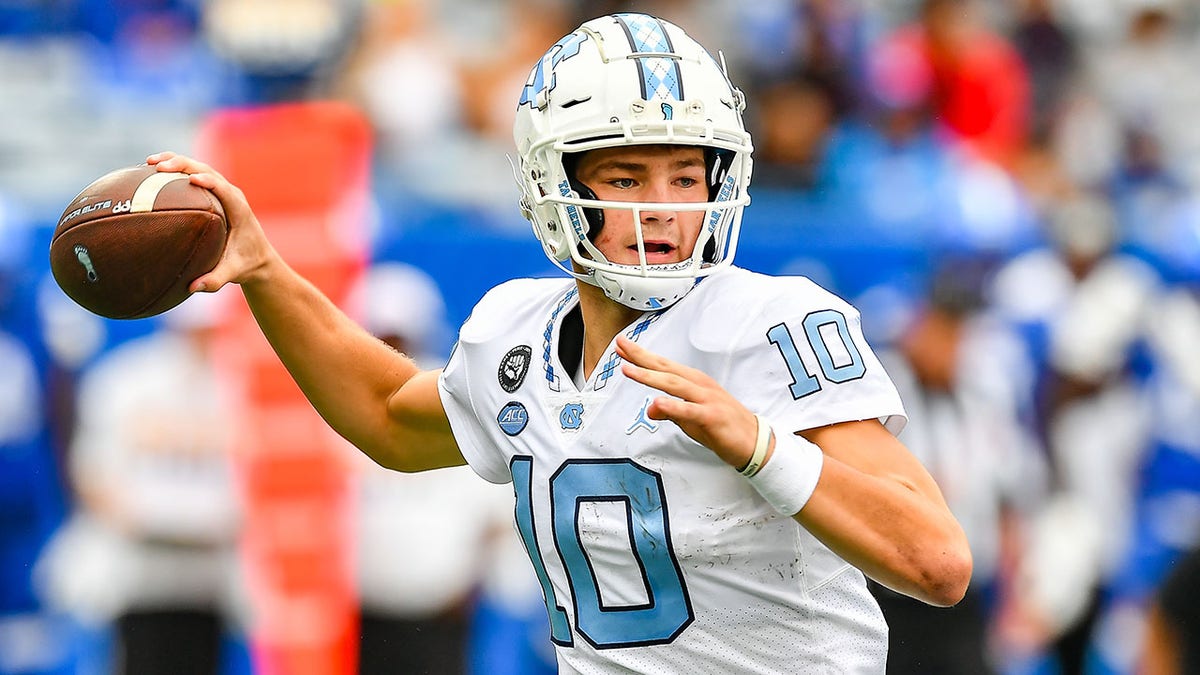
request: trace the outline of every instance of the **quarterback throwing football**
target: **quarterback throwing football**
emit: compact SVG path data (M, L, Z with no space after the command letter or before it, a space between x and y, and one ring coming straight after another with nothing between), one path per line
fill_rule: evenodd
M562 673L796 672L883 673L888 630L863 576L931 604L953 605L965 594L972 566L966 539L929 474L895 436L906 420L896 390L864 339L857 310L807 279L764 276L732 266L751 170L751 140L741 120L745 101L716 59L675 25L644 14L618 14L590 20L556 43L534 67L519 97L515 129L522 208L545 252L571 279L516 279L492 289L475 307L444 370L424 372L357 326L280 258L266 238L242 192L205 164L167 152L148 158L162 170L186 172L221 199L231 225L229 246L217 268L193 282L192 291L214 291L229 282L240 284L262 330L310 400L336 430L383 466L410 472L467 464L488 481L513 483L516 526L541 585Z

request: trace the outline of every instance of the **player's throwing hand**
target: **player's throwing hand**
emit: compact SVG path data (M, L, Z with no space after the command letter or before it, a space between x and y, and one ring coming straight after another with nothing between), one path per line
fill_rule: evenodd
M265 235L243 192L210 166L189 157L170 152L161 152L148 156L146 162L161 171L188 173L192 183L211 190L222 203L230 229L224 256L214 269L193 281L190 287L191 292L215 292L227 283L247 284L265 276L269 261L278 260L278 256Z
M627 363L622 369L628 377L669 395L655 399L647 409L647 415L653 419L672 421L694 440L715 452L722 460L739 469L747 464L754 450L758 423L754 415L711 377L697 369L682 365L650 351L624 336L617 336L617 352Z

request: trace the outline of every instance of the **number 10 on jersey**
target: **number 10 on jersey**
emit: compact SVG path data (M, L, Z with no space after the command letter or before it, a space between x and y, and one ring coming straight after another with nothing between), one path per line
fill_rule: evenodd
M605 649L670 643L695 619L683 575L671 546L667 506L661 476L627 459L572 460L563 464L549 480L550 515L554 547L543 546L536 535L532 497L533 474L531 457L514 457L510 465L516 497L515 511L517 528L530 557L544 595L549 616L552 642L566 646L573 645L571 622L550 583L545 556L558 555L567 578L577 632L595 648ZM579 519L581 505L589 502L611 502L625 508L628 541L648 600L644 603L609 606L604 603L595 569L580 538Z

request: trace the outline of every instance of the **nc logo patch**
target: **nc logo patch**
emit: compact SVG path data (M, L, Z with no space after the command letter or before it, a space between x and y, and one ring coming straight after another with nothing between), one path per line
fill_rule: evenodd
M520 345L510 349L502 359L498 369L498 380L501 387L508 393L513 393L522 385L530 366L532 354L531 346Z
M564 430L577 430L581 427L584 408L581 403L568 403L562 409L559 416L561 425Z
M498 424L504 433L510 436L516 436L522 432L527 426L529 419L527 410L523 404L519 402L514 401L508 403L502 408L497 417Z

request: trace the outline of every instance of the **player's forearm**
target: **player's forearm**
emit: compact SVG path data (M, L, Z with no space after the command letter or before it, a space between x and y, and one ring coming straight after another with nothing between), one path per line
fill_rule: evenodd
M386 445L394 434L386 404L391 394L420 371L411 359L399 354L354 322L320 291L276 256L256 272L253 280L243 281L242 288L248 304L261 330L280 359L307 398L330 426L352 443L368 452Z
M883 585L932 605L949 606L961 600L969 583L972 565L970 551L960 526L947 509L915 486L891 477L869 475L827 455L818 486L796 519L819 539L846 560Z

